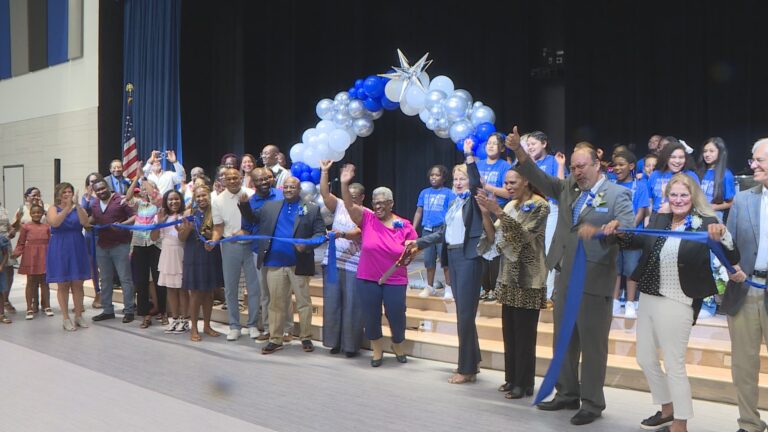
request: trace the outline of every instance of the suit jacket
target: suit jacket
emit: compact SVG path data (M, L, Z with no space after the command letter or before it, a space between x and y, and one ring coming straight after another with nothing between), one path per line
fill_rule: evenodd
M122 195L126 195L128 188L131 183L129 180L124 177L118 180L111 175L104 177L107 183L108 188L112 191L116 192ZM114 189L115 184L119 184L123 186L118 190Z
M572 221L572 208L581 194L574 177L570 176L563 180L545 173L528 157L518 168L520 173L543 194L558 201L560 208L555 232L546 259L546 265L550 269L560 266L561 276L555 286L560 293L567 288L578 243L577 233L581 224L588 223L599 227L613 220L618 220L621 228L632 228L634 223L631 190L604 179L597 192L606 204L597 208L587 206L581 213L575 225ZM619 249L614 237L584 241L587 263L587 280L585 284L584 292L589 294L612 297L616 279L616 257Z
M680 285L685 295L693 299L701 299L718 293L711 268L710 251L706 244L687 240L683 240L680 244L677 260ZM630 248L642 249L642 254L638 265L631 278L638 281L647 270L649 258L657 237L644 235L632 237ZM672 213L657 213L652 215L648 225L648 229L664 229L671 223ZM739 262L739 252L737 247L732 250L723 247L727 258L733 265ZM702 217L702 225L696 230L706 232L708 225L718 223L717 217ZM702 302L695 302L694 308L697 313Z
M465 236L462 250L466 259L473 259L479 256L477 248L478 243L483 232L482 217L479 205L475 199L471 196L477 189L482 187L480 176L476 163L467 163L467 169L469 180L469 189L470 193L469 202L464 205L462 209L462 215L465 227ZM447 224L443 224L438 230L417 240L417 246L422 250L428 246L444 242Z
M277 222L285 200L266 201L260 209L252 210L249 203L239 203L239 207L242 217L250 223L258 225L258 235L274 236ZM305 203L306 209L306 214L297 216L294 222L293 237L306 239L326 234L325 226L320 215L320 208L314 203ZM311 276L315 275L314 250L317 246L306 245L304 252L296 251L297 262L295 268L295 275ZM266 255L271 249L272 238L258 240L257 267L261 269Z
M733 237L734 242L741 253L740 268L749 276L754 272L756 261L760 234L760 216L761 196L763 189L762 184L753 188L740 192L735 197L727 221L727 227ZM739 311L750 288L743 283L736 283L729 280L721 306L727 314L733 316ZM765 305L768 309L768 296L765 296Z

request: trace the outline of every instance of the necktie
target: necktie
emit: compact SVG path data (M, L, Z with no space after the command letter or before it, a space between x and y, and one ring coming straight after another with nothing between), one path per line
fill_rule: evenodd
M587 191L583 191L575 203L572 212L572 224L575 225L578 221L579 216L582 208L584 204L589 196L589 194Z

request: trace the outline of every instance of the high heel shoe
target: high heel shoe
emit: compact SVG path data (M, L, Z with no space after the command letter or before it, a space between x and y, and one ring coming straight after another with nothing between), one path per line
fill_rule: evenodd
M398 355L396 351L395 350L394 344L390 347L391 349L395 355L398 362L401 363L406 363L408 362L406 354Z
M77 329L76 328L71 319L64 319L63 322L63 329L67 331L74 331Z
M86 322L81 315L80 317L76 317L74 323L76 327L84 328L88 328L89 327Z

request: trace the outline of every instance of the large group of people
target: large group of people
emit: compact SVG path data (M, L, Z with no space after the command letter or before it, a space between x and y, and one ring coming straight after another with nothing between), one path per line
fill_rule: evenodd
M485 144L487 158L477 159L471 138L463 141L464 161L451 169L451 188L445 187L450 171L440 164L428 169L429 186L420 193L413 223L396 213L393 190L380 185L371 191L371 207L365 207L366 188L355 180L355 166L340 166L340 197L331 192L332 161L320 161L319 204L302 198L301 181L292 175L277 146L267 145L259 156L225 154L211 180L200 167L192 168L190 180L173 152L154 151L137 177L125 179L120 160L111 161L108 176L88 174L82 198L69 182L56 185L52 206L43 203L38 188L27 189L24 203L12 216L0 206L0 289L3 293L0 322L10 323L8 293L13 280L13 264L20 256L19 273L26 275L26 319L34 319L40 310L53 317L48 285L55 282L63 329L70 331L85 329L83 281L94 279L101 291L93 306L103 309L91 321L114 319L113 291L119 285L123 294L122 322L128 324L139 314L143 330L160 320L166 333L188 333L192 342L220 335L210 325L213 304L222 288L229 328L226 339L235 342L242 334L263 342L262 355L277 352L297 334L304 352L313 352L310 278L315 275L315 242L285 240L329 238L336 243L336 280L330 280L328 251L323 258L323 343L333 354L358 355L365 337L372 351L371 367L382 366L387 349L405 364L407 265L422 251L428 278L420 297L435 296L436 261L444 268L444 301L455 301L458 342L458 365L448 379L449 384L475 383L482 357L475 320L480 300L500 302L506 378L498 390L511 400L533 395L539 311L553 306L555 340L560 339L571 275L585 271L587 279L553 399L537 405L542 411L577 410L570 423L581 426L595 421L607 407L604 392L611 323L616 314L637 320L637 361L646 377L658 412L640 422L642 429L684 431L693 415L691 392L685 367L688 339L704 303L718 294L712 268L719 264L705 244L676 236L675 232L702 232L721 246L732 272L720 308L727 314L733 349L733 381L737 388L740 431L757 432L767 429L756 408L761 341L768 338L768 303L764 290L744 284L746 279L765 285L768 268L768 138L755 143L749 163L757 186L737 193L733 174L727 169L727 145L716 136L701 145L698 168L694 166L691 147L674 137L655 134L648 141L649 154L640 159L626 146L615 146L610 157L588 142L577 143L570 157L552 151L547 135L537 130L521 136L515 127L509 135L493 134ZM652 236L624 231L635 227L670 231L670 236ZM390 328L391 347L383 346L382 309ZM577 268L574 257L581 244L587 268ZM300 320L294 329L292 295ZM74 301L74 318L70 318L69 295ZM19 233L15 249L8 243ZM174 170L163 170L163 158ZM239 317L247 309L245 326ZM93 249L88 237L97 236Z

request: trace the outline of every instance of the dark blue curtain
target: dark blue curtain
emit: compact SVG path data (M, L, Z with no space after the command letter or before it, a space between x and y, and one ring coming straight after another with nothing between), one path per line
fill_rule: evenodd
M180 162L183 160L179 95L179 43L181 8L181 0L126 0L124 15L124 88L127 83L133 83L133 122L140 160L146 162L152 150L174 150Z

